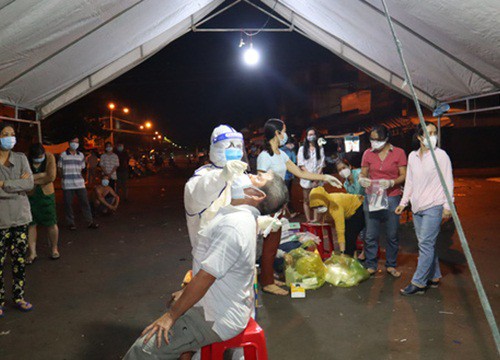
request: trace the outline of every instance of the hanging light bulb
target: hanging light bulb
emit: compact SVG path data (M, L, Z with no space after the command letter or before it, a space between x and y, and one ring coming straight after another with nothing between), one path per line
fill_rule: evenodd
M253 43L250 43L250 47L244 52L243 57L244 60L247 65L252 66L256 65L259 62L260 56L259 52L253 48Z
M242 33L240 37L239 48L240 48L244 46L245 44L245 42L243 40L243 36Z

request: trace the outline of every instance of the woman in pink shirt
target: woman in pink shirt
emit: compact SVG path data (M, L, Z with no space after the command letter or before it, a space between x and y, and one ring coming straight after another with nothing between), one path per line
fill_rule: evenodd
M371 186L373 180L377 180L380 187L387 191L388 201L388 209L375 211L370 211L366 201L364 206L365 212L366 233L365 242L365 260L364 265L371 274L376 273L378 262L377 257L381 225L385 222L387 243L386 250L386 272L395 277L400 277L401 273L396 268L399 243L398 235L399 223L399 216L394 213L401 200L402 191L401 186L405 182L407 160L404 150L389 143L389 131L383 126L375 126L370 133L371 148L365 151L362 158L362 168L359 180L360 185L366 188Z
M435 154L444 177L448 189L453 195L453 178L451 162L445 151L436 147L437 141L437 129L434 124L426 123L426 127L430 138L430 145L424 137L422 125L417 130L416 137L420 143L420 148L410 153L408 161L408 166L405 186L402 200L395 211L397 215L401 214L410 201L411 203L414 224L419 247L418 265L411 282L406 288L400 291L402 295L423 294L427 287L438 287L441 276L438 258L435 249L437 238L440 230L440 226L443 219L448 220L451 216L450 206L447 202L444 190L439 178L437 170L429 150L431 145L434 149Z

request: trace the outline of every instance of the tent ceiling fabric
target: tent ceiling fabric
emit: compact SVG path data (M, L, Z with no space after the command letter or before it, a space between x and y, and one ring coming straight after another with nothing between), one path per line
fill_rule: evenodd
M150 57L169 43L189 31L192 23L200 20L221 4L223 0L100 0L0 0L0 101L37 110L42 116L46 116L101 86ZM500 0L418 0L387 0L419 98L424 105L432 108L437 102L495 91L500 88ZM407 95L409 90L404 84L403 72L392 37L379 0L260 0L291 22L311 39L387 85Z

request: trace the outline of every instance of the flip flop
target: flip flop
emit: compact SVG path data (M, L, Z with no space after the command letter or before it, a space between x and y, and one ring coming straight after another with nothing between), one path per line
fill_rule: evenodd
M33 309L33 305L30 303L24 300L18 300L16 301L15 302L15 307L19 310L23 312L28 312L32 310Z
M397 278L401 277L402 273L398 271L394 268L387 268L386 272L395 278Z
M282 296L286 296L290 293L286 290L285 290L274 284L269 284L271 285L264 286L262 289L263 292L268 293L273 295Z
M53 253L50 258L53 260L58 260L60 258L60 254L58 253Z
M276 279L274 280L274 284L280 287L285 286L286 286L286 283Z

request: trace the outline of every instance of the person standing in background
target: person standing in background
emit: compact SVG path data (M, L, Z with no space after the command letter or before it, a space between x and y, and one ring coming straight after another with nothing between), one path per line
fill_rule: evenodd
M128 189L129 169L129 165L130 157L127 150L124 148L124 144L120 142L117 145L117 155L119 159L119 166L116 172L117 176L117 185L116 190L120 196L124 201L128 201Z
M398 232L399 228L399 215L395 211L400 202L402 193L402 185L405 181L407 160L404 150L391 144L387 128L383 126L375 126L370 133L371 148L365 151L362 158L362 169L359 178L359 183L365 188L370 187L372 181L377 181L381 188L387 191L388 201L388 209L370 212L365 199L366 235L364 252L366 257L364 265L370 273L374 274L377 270L378 261L377 257L381 224L385 223L387 232L386 267L386 272L397 279L402 274L396 269L399 246Z
M25 312L31 310L33 306L24 299L25 275L25 259L28 246L28 225L32 220L27 192L33 188L33 176L27 159L24 154L12 151L16 143L16 139L14 127L2 121L0 125L0 318L4 316L5 294L4 277L3 270L8 251L10 251L11 258L13 285L13 299L16 308Z
M320 147L317 140L317 130L314 128L308 128L306 131L306 138L303 146L300 147L298 151L297 164L302 171L306 171L315 174L322 174L325 163L325 156L323 147ZM313 181L305 179L301 179L300 184L303 190L303 204L304 212L307 222L317 222L317 214L314 210L314 216L311 217L309 202L309 196L312 189L322 185L322 183L318 181Z
M57 171L55 158L53 154L46 152L41 143L35 143L29 148L28 158L33 175L35 188L28 194L31 208L32 220L29 226L29 254L26 260L27 265L33 263L37 257L36 245L37 241L37 226L42 226L47 227L49 242L51 249L51 259L56 260L60 257L58 246L59 229L57 223L55 192L53 183L56 178Z
M82 170L85 169L85 161L83 153L77 150L79 146L79 140L77 136L69 140L69 148L59 156L58 167L62 181L62 185L64 201L64 205L66 220L70 230L76 230L75 221L72 208L74 196L78 196L83 215L88 224L88 228L96 229L100 226L93 221L93 219L84 180L82 174Z
M103 173L102 175L108 177L110 181L109 186L115 190L116 189L115 184L116 186L117 175L116 171L119 167L120 163L118 156L113 151L113 146L110 142L106 142L105 147L105 153L101 155L100 164Z
M438 288L442 276L436 249L436 245L442 220L449 220L451 216L450 206L447 201L443 186L440 181L438 173L430 152L430 147L434 149L439 167L442 171L449 193L453 196L454 185L452 167L450 159L446 152L437 147L437 127L431 123L425 123L430 139L430 144L424 136L423 128L420 124L415 135L420 144L420 148L409 155L407 172L403 196L399 205L395 211L397 215L401 214L407 205L411 202L414 226L418 241L419 252L417 268L409 285L400 291L401 295L423 294L427 287Z
M87 172L87 183L89 187L93 187L95 181L97 168L99 164L99 158L96 150L92 149L89 154L86 158Z

